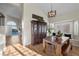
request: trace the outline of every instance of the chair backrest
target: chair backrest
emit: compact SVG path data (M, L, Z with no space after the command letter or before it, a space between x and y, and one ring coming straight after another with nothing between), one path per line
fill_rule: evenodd
M52 36L56 36L56 33L52 33Z
M69 37L70 40L71 38L71 34L64 34L64 36Z

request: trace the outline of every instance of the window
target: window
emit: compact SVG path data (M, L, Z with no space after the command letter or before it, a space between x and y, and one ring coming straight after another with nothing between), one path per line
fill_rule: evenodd
M52 28L52 32L56 31L54 29L54 23L50 23L50 27Z
M10 28L15 29L17 29L16 23L12 21L9 21L7 24Z
M69 21L65 22L55 23L55 31L58 32L59 30L64 33L67 33L72 34L73 29L72 25L73 26L72 24L74 23L72 21Z
M18 34L18 31L16 22L12 21L8 21L10 22L7 22L7 34L10 35L14 35Z

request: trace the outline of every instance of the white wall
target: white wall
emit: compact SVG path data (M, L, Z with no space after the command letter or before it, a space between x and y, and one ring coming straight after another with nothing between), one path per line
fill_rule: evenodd
M33 14L35 14L43 17L46 23L47 22L48 23L47 19L48 19L46 15L37 7L30 4L24 4L24 9L22 22L22 26L23 32L22 31L23 37L23 44L26 45L31 44L31 20L33 20L32 15Z

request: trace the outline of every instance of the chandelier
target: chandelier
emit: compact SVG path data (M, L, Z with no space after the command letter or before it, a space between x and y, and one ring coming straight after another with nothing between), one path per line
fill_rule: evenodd
M51 5L51 9L48 13L48 18L53 17L57 16L56 15L56 10L52 10L52 3Z

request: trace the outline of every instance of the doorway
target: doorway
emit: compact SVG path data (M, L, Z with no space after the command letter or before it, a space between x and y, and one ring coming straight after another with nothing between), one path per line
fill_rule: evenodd
M6 37L6 46L15 44L20 43L22 44L21 37L21 32L19 28L18 27L17 23L13 21L8 21L7 24Z

